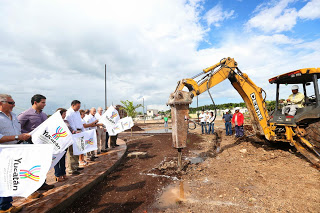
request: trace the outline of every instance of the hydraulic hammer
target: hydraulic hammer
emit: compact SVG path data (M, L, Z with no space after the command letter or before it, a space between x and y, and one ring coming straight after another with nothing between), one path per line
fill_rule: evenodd
M182 168L182 149L186 147L187 138L188 124L188 120L189 106L192 102L193 94L188 92L178 90L176 91L170 95L167 105L170 105L171 109L172 131L173 147L177 149L178 151L178 169L181 170Z

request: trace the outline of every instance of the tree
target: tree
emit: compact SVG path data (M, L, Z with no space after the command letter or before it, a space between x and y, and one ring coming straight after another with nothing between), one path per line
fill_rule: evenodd
M128 116L133 117L131 118L135 118L137 114L136 109L140 107L143 107L141 106L143 105L139 104L135 106L133 103L133 101L129 101L128 100L124 101L121 101L121 102L124 106L121 107L120 110L125 110ZM132 135L132 127L131 129L131 137Z

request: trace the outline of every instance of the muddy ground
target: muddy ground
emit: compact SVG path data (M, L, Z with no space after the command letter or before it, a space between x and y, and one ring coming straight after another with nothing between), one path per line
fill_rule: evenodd
M145 158L126 158L120 166L102 182L74 203L66 212L320 212L320 172L309 164L294 148L287 144L271 145L255 138L243 141L236 141L233 136L225 136L222 121L216 121L215 127L216 131L222 131L221 151L217 154L215 145L212 141L215 136L200 134L200 128L190 131L188 142L188 148L183 150L185 170L178 173L171 167L175 167L177 152L171 146L171 134L143 134L135 132L131 138L130 133L123 133L120 137L127 140L128 146L128 153L135 151L146 151L149 155ZM161 124L153 124L139 125L146 130L161 128Z

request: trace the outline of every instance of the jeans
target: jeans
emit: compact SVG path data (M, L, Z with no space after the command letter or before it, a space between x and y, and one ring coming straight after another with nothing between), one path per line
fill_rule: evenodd
M207 126L206 122L201 122L202 135L203 133L204 135L204 127L205 129L205 133L207 133Z
M240 126L236 125L235 127L236 137L242 137L244 134L244 130L243 126Z
M0 210L6 210L10 208L11 208L12 204L10 203L14 201L13 200L12 197L0 197Z
M209 124L209 129L208 134L212 133L213 135L214 133L214 123L209 123L208 126Z
M66 152L59 161L54 167L55 171L55 176L58 177L65 175L66 175L66 168L65 163L66 159L65 161Z
M232 135L232 133L231 122L225 122L226 135Z

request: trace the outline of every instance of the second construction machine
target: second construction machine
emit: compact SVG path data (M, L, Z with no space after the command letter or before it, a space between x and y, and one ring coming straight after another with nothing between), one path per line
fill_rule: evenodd
M202 72L190 79L183 79L179 81L175 91L170 96L167 104L171 106L173 146L178 149L180 157L182 148L186 147L187 132L188 124L185 119L188 114L189 108L193 98L199 95L225 80L228 79L240 95L244 101L250 114L252 125L256 135L272 142L287 142L296 147L297 150L316 166L320 167L320 99L318 81L320 77L320 68L309 68L301 69L286 73L269 79L269 83L276 84L276 96L275 94L276 103L275 110L269 114L266 108L266 94L264 90L256 85L245 73L241 72L236 61L232 58L224 58L218 63L206 69ZM297 113L293 116L282 114L281 108L279 102L279 92L281 84L298 84L302 86L305 98L305 107L297 109ZM307 91L312 91L313 96L308 96ZM189 91L182 91L186 87Z

